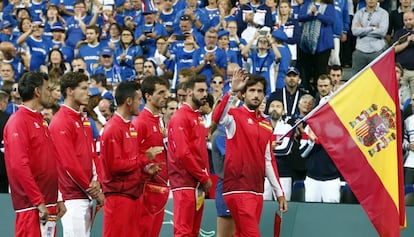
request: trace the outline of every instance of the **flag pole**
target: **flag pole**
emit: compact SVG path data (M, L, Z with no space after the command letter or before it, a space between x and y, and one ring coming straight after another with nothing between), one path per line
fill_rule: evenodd
M357 78L365 71L377 62L385 55L389 53L400 41L398 40L397 42L392 45L383 52L367 65L361 70L354 75L343 85L337 90L335 92L328 96L323 98L317 106L313 109L306 115L293 125L291 129L290 129L282 136L278 138L278 141L282 140L285 137L295 129L302 123L306 121L308 119L315 113L323 106L327 103L337 94L341 91L353 81ZM406 35L403 36L399 39L406 37Z

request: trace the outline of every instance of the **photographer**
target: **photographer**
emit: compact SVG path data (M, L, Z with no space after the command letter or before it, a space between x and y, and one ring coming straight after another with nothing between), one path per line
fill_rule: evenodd
M30 60L30 71L40 71L40 66L46 62L47 55L53 46L51 42L46 40L43 35L45 25L40 21L33 21L32 25L30 30L22 34L16 41L19 46L22 46L25 41L29 48L31 57Z
M136 39L136 43L141 45L145 58L153 57L156 49L156 41L157 37L162 36L167 36L169 35L167 31L163 25L155 21L156 15L156 11L151 10L147 9L142 13L144 17L145 24L141 27L136 27L134 34Z

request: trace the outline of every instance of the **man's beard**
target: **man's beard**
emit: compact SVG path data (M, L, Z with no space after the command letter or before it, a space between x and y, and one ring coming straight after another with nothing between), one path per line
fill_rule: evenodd
M206 98L205 97L201 98L205 100L203 101L195 98L193 94L192 96L192 101L197 107L201 107L201 106L205 105L206 101Z
M248 109L253 111L254 110L258 109L260 107L260 103L259 105L250 104L246 104L246 106Z
M273 121L277 121L282 117L275 111L273 111L269 113L270 117Z

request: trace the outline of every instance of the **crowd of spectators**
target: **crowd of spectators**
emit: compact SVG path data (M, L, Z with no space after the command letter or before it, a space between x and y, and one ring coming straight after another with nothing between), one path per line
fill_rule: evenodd
M113 92L119 82L133 80L141 82L150 76L158 76L169 80L171 97L163 110L164 116L162 122L166 128L171 115L185 99L185 81L197 74L204 74L212 98L208 114L230 87L232 74L238 68L244 68L252 73L264 76L269 86L266 95L268 102L263 111L270 114L269 105L275 99L280 101L284 107L283 119L291 122L303 116L325 96L336 90L344 83L343 68L352 68L352 74L356 73L367 65L390 45L396 43L398 70L401 75L400 85L405 92L404 100L410 100L414 89L414 34L413 0L362 0L358 1L346 0L250 0L208 0L203 1L191 0L48 0L1 0L0 5L0 84L7 97L0 91L1 111L11 115L21 102L17 88L20 77L27 71L40 71L48 74L57 106L43 110L46 118L50 120L62 102L60 91L60 79L66 72L83 72L89 77L91 99L85 110L94 129L94 138L98 139L100 131L111 116L115 108ZM306 168L298 158L300 136L296 136L298 143L291 155L294 164L298 159L292 175L293 181L306 178ZM414 170L414 161L410 160L408 168Z

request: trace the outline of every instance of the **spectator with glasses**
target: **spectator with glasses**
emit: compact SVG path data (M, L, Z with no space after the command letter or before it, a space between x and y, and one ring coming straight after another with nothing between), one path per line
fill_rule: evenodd
M272 41L272 45L270 40L272 36L268 33L266 36L260 35L260 31L257 30L254 36L243 49L242 52L243 57L247 59L247 63L249 64L250 68L250 73L255 74L260 74L266 79L267 83L267 89L265 93L267 99L272 91L270 88L271 78L275 78L275 69L274 69L281 57L281 55L279 51L276 43ZM256 49L255 51L250 51L253 42L257 42Z
M196 73L205 75L207 78L207 85L210 85L211 76L216 73L224 74L227 66L227 60L226 53L221 49L217 45L218 33L214 28L210 28L206 33L204 38L205 40L205 46L197 50L194 55L193 60L193 66L192 68Z
M130 78L138 76L134 68L134 59L138 57L143 55L142 47L135 43L135 39L133 31L127 28L123 28L121 32L121 39L119 45L115 50L115 56L116 64L120 65L121 69L121 73L123 78Z
M188 16L189 19L192 23L192 28L197 31L204 34L210 27L210 21L208 15L201 9L197 7L197 0L186 0L187 6L187 7L177 12L177 14L173 25L174 29L174 33L179 31L178 26L180 25L178 24L181 19L182 16L184 15Z
M136 81L141 81L144 75L143 74L143 69L144 61L147 59L143 56L138 56L133 59L134 64L135 78Z
M223 95L224 81L224 76L221 74L214 74L210 82L210 94L214 97L214 101L215 103L221 99Z

